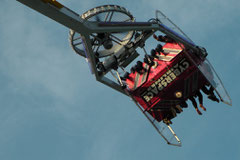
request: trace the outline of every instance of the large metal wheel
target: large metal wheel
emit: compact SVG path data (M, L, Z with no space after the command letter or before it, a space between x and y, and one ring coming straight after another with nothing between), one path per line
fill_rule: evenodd
M128 32L106 33L94 33L90 35L91 42L93 53L95 53L99 59L100 58L105 57L114 54L114 52L122 47L130 41L134 33L134 31L130 31ZM105 6L100 6L89 10L81 15L81 18L85 19L89 21L108 22L135 22L134 18L129 11L128 12L125 8L115 5L103 5ZM72 30L70 30L70 43L74 51L78 54L85 57L84 49L84 45L80 34Z

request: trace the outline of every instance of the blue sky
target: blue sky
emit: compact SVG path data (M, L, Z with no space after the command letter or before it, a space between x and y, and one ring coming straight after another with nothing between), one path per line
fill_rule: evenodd
M239 48L240 40L239 36L240 20L240 0L204 0L200 1L194 0L174 0L170 1L164 0L133 1L101 0L77 1L78 0L59 1L80 14L93 7L105 4L117 4L125 7L140 21L145 21L155 16L155 10L160 9L185 31L192 39L196 43L207 48L210 60L224 83L233 101L233 107L204 100L208 111L199 117L191 106L175 119L173 127L183 142L183 146L178 148L167 145L133 103L126 97L95 81L94 77L90 74L88 66L82 58L74 53L68 44L68 29L47 18L15 1L2 0L0 8L0 112L0 159L5 160L70 160L94 160L129 160L162 159L173 160L177 159L190 160L216 159L221 160L231 159L240 160L240 146L239 107L240 103L239 94L239 73L240 55Z

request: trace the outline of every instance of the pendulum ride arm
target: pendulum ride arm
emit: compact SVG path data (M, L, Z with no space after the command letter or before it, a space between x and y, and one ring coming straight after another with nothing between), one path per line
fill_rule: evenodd
M129 31L149 31L153 33L158 30L170 36L170 37L194 50L198 50L195 45L190 43L183 38L175 35L176 34L165 26L161 24L154 22L100 22L94 21L96 22L91 22L81 18L81 16L63 5L55 0L16 0L23 4L50 18L63 25L70 29L71 29L81 34L85 45L85 56L91 67L91 69L96 78L96 80L124 94L126 93L122 89L120 85L98 73L96 66L95 56L94 55L90 38L91 33L109 33ZM135 49L140 46L134 46Z

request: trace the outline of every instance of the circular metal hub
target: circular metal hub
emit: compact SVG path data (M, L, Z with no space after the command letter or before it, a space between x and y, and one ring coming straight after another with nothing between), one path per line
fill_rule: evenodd
M134 31L127 31L129 32L100 33L94 33L90 35L91 43L93 52L97 55L98 58L109 56L113 54L117 50L118 50L130 41L133 35ZM129 11L128 12L125 8L115 5L103 5L105 6L100 6L89 10L81 15L81 18L89 21L108 22L135 22L134 18ZM81 34L78 33L72 30L70 30L70 43L74 51L78 54L85 57L84 49L84 45L82 39Z

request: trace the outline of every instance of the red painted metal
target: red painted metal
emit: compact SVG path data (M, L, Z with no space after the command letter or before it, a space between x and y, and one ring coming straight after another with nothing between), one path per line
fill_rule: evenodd
M171 119L175 117L176 115L177 108L181 106L181 103L185 101L189 98L195 95L202 87L208 83L195 64L199 64L203 61L193 54L186 52L183 47L176 43L166 43L163 47L163 52L157 54L158 58L154 59L155 66L152 66L149 70L149 66L145 63L142 64L145 69L141 74L137 72L130 73L129 77L126 81L129 91L137 102L139 103L146 112L148 112L159 122L165 118ZM181 95L178 97L176 96L176 92Z

